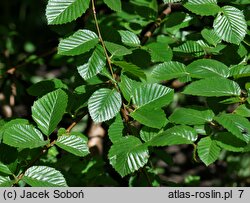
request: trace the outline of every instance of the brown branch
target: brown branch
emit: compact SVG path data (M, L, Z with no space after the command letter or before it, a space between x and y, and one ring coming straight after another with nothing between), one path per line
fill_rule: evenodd
M161 24L164 18L172 12L171 5L170 3L167 8L166 7L158 17L155 22L151 23L147 26L146 27L141 33L141 44L144 45L153 34L155 31Z

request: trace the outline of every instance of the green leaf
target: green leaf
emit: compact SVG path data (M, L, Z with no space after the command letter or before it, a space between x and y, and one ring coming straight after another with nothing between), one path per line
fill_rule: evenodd
M113 64L115 64L115 65L120 67L121 69L122 67L123 72L127 72L134 76L141 78L146 79L146 76L142 69L135 65L134 64L123 61L114 61Z
M149 157L149 153L146 145L142 144L140 140L137 138L133 136L128 136L119 140L117 143L113 144L110 150L108 155L110 162L110 163L119 174L123 177L135 171L144 166L147 162Z
M89 154L88 145L88 139L80 133L80 136L78 135L79 133L71 132L73 133L65 134L61 135L63 136L59 136L55 144L59 147L77 156L83 157Z
M31 149L43 146L47 144L49 142L44 140L43 136L41 132L31 125L23 124L15 124L8 128L4 131L3 142L8 145L19 148L29 148Z
M121 94L114 89L113 90L105 88L102 88L93 93L93 95L89 98L88 103L88 107L90 115L94 122L99 123L97 122L102 122L110 119L116 116L120 110L122 103Z
M67 106L68 98L67 94L63 91L63 90L59 89L54 91L47 94L41 98L34 102L34 104L32 107L32 117L37 124L40 129L45 135L49 136L55 129L62 118Z
M141 107L137 109L129 115L133 118L143 124L149 127L160 129L167 124L168 121L165 114L163 110L159 108L155 109L149 109L151 108L147 106Z
M183 0L163 0L164 3L172 3L181 2Z
M12 175L12 173L8 167L9 166L7 166L1 162L0 163L0 172L8 175ZM1 181L0 180L0 182L1 182Z
M221 147L223 149L228 150L226 151L240 152L244 151L245 146L246 148L246 143L241 140L237 138L233 135L231 133L225 132L221 132L223 133L217 133L214 139L215 140L217 145Z
M208 78L193 82L189 85L187 86L183 92L185 94L187 94L199 96L216 97L225 96L240 96L241 92L240 86L235 82L231 80L223 78L217 77L211 77L213 78Z
M185 42L181 45L177 47L174 47L173 51L178 52L190 54L199 57L197 56L201 56L205 54L204 50L200 44L195 41L187 41Z
M49 0L47 6L46 11L46 15L49 26L50 25L62 24L70 22L77 19L79 17L87 10L89 6L90 0L66 0L62 2L63 1L57 0Z
M15 124L29 124L29 121L25 119L23 119L17 118L19 119L14 119L4 124L0 129L0 138L4 137L3 136L4 131L10 127ZM1 142L1 138L0 140Z
M121 0L104 0L104 3L107 4L108 7L117 12L119 12L123 9L122 8Z
M220 38L214 30L206 29L206 28L202 30L201 33L202 37L210 44L214 46L216 46L221 40Z
M105 67L106 63L106 58L104 54L103 50L101 46L97 46L95 50L94 51L86 64L82 65L77 67L78 72L84 80L90 79L91 78L101 72L101 70Z
M247 25L244 17L243 12L236 8L231 6L225 6L221 8L221 12L219 13L214 21L214 22L213 26L215 31L221 39L227 42L238 44L243 40L247 32Z
M148 142L158 135L161 131L157 130L159 129L152 128L145 126L144 125L140 131L140 136L143 141Z
M108 130L108 135L112 143L116 143L117 142L123 137L123 133L124 127L122 118L120 114L118 114L110 126Z
M39 96L39 97L44 95L50 92L60 88L64 89L68 89L67 85L63 83L63 81L59 79L55 78L54 79L48 80L43 80L39 82L34 84L27 89L28 94L32 95L33 96Z
M191 77L196 78L208 78L215 77L220 76L218 77L223 77L227 78L229 75L229 70L227 66L220 62L212 59L201 59L197 60L188 65L186 70L189 72Z
M150 105L151 108L159 108L168 105L173 99L173 90L167 87L157 84L145 84L138 88L136 88L132 95L132 100L133 102L137 107L138 108L142 107L146 105Z
M120 30L118 31L121 37L122 42L126 45L133 47L137 47L140 46L140 41L136 34L133 34L135 33L128 31Z
M14 183L12 180L11 181L9 177L0 176L0 187L11 187Z
M149 48L149 54L150 52L152 62L164 62L171 61L173 56L172 49L167 45L163 43L158 42L154 42L147 45L147 48Z
M22 179L22 180L28 184L33 187L67 187L66 181L61 173L55 169L47 166L32 166L26 170Z
M245 104L241 104L243 105L239 105L234 111L234 113L240 115L244 117L250 117L250 110L249 105Z
M221 149L220 148L217 144L217 142L209 137L204 137L206 138L202 138L198 143L198 147L197 148L198 152L198 156L199 156L203 163L207 164L205 165L207 166L211 164L217 160L220 154Z
M237 79L240 78L245 77L249 77L250 75L250 65L245 65L247 66L241 65L237 65L230 68L230 76L232 76Z
M214 114L212 110L199 110L184 108L178 108L173 112L169 118L169 121L174 123L179 124L195 125L204 124L213 120Z
M174 79L172 78L177 78L185 76L189 74L190 73L187 73L185 65L181 63L173 61L169 61L171 62L167 62L156 65L151 73L151 76L156 79L160 81Z
M214 15L220 11L220 7L217 4L217 0L188 0L188 2L184 4L184 7L191 11L192 12L198 15L207 16Z
M130 54L132 54L132 51L124 46L110 42L105 41L105 44L108 51L114 56L122 56Z
M93 32L89 30L83 29L81 30L79 30L72 35L65 39L62 39L59 44L58 47L58 54L62 55L66 55L70 56L79 55L89 51L91 49L95 47L98 43L99 39L97 35Z
M214 120L215 120L230 132L238 138L248 143L250 140L250 122L245 118L239 115L233 114L221 114L221 115L214 118Z
M180 125L179 126L175 126L161 133L154 137L148 142L146 143L150 146L168 146L182 144L191 144L195 141L196 141L198 136L196 131L192 128L188 126Z

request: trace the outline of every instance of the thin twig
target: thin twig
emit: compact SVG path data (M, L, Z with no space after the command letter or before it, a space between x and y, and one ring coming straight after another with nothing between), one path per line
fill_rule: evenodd
M92 8L95 24L98 34L99 39L101 43L106 57L110 71L113 78L115 81L115 76L113 70L110 57L109 56L107 51L106 46L102 37L100 29L98 22L96 13L95 4L94 0L92 0Z
M170 3L167 8L166 7L158 17L154 23L152 23L143 30L141 34L142 38L141 39L141 44L144 45L153 34L155 31L161 24L164 18L172 12L171 5Z

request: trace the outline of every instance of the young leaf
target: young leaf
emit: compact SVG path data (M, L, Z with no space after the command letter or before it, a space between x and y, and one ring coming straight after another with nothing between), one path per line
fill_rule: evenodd
M226 151L240 152L244 151L245 146L246 148L246 143L243 141L237 138L233 135L231 133L225 132L221 132L223 133L217 133L214 139L215 140L217 145L221 147L223 149L228 150Z
M164 112L161 108L154 109L150 109L149 105L142 107L137 109L129 115L133 118L138 121L142 124L146 125L146 126L159 129L166 125L168 121Z
M231 80L223 78L217 77L211 77L213 78L208 78L197 81L194 82L187 86L183 92L185 94L187 94L199 96L216 97L225 96L240 96L241 92L240 86L235 82Z
M67 94L63 91L63 90L59 89L54 91L47 94L41 98L34 102L34 104L32 107L32 117L37 124L40 129L44 134L48 136L54 131L58 124L61 120L63 115L65 112L67 106L68 98Z
M222 114L214 118L215 120L230 132L238 138L248 143L250 140L250 122L245 118L239 115L233 114Z
M117 66L120 66L118 67L122 68L123 72L127 72L133 75L133 76L141 78L146 79L146 76L142 69L135 65L134 64L123 61L116 61L112 62Z
M49 26L50 25L62 24L70 22L76 19L82 15L88 8L89 6L90 0L66 0L62 2L63 1L57 0L49 0L47 6L46 11L46 15Z
M121 39L124 44L132 47L136 47L140 46L140 41L138 37L134 33L129 31L120 30L118 31L121 37Z
M108 135L112 143L115 143L119 141L123 136L123 131L124 127L122 118L120 114L117 114L116 118L115 119L110 126L108 130Z
M88 146L87 144L88 140L85 136L81 135L79 137L78 133L76 133L72 132L72 133L60 136L59 137L56 142L55 144L59 147L77 156L83 157L89 154Z
M14 180L13 182L9 177L1 176L0 177L0 187L10 187L14 184Z
M192 12L198 15L206 16L213 15L214 15L220 11L220 7L217 4L217 0L188 0L188 2L184 4L184 7L191 11Z
M43 146L47 144L48 142L44 140L43 136L41 132L31 125L23 124L15 124L8 128L4 131L3 142L8 145L19 148L29 148L31 149Z
M140 131L140 136L143 141L148 142L158 135L161 131L157 130L159 129L152 128L145 126L144 125Z
M164 62L171 61L173 56L172 50L169 46L164 43L159 42L155 42L147 45L148 48L150 53L152 62Z
M114 56L122 56L130 54L132 54L132 51L124 46L110 42L105 41L105 44L108 51Z
M0 163L0 172L8 175L12 175L12 173L8 167L9 166L7 166L1 162Z
M207 166L211 164L217 160L220 154L221 149L220 148L217 144L217 142L210 137L204 137L206 138L202 138L198 143L198 148L197 146L198 154L203 163L205 163Z
M221 12L219 13L214 21L214 22L213 26L215 31L221 39L227 42L238 44L243 40L247 32L247 24L244 17L243 12L236 8L231 6L225 6L221 8Z
M97 35L93 32L89 30L81 29L83 30L79 30L69 37L61 40L58 46L58 54L62 55L66 55L70 56L79 55L89 51L89 50L93 48L97 45L99 40Z
M214 46L216 46L221 40L220 38L214 30L206 29L206 28L202 30L201 33L202 37L210 44Z
M101 46L97 46L95 50L94 51L86 64L82 65L77 67L78 72L84 80L90 79L91 78L101 72L101 71L104 67L106 64L106 59L103 50Z
M108 7L117 12L120 12L122 8L121 0L104 0L104 3L107 4Z
M138 88L136 88L132 95L132 100L135 105L139 108L148 104L150 104L150 107L153 108L159 108L167 105L172 101L173 97L173 90L167 87L157 84L145 84Z
M181 45L177 47L174 47L173 51L174 50L176 52L186 53L199 57L197 56L201 56L205 54L204 50L200 44L195 41L187 41Z
M197 60L188 65L186 70L189 72L191 77L196 78L208 78L215 77L220 76L218 77L223 77L227 78L229 75L229 70L227 66L220 62L216 60L210 59L200 59L198 60Z
M212 110L201 110L203 111L193 109L183 108L179 108L175 110L169 118L169 121L174 123L179 124L195 125L204 124L213 120L214 114Z
M148 142L146 143L150 146L168 146L182 144L191 144L195 141L196 141L198 136L196 131L192 128L187 126L181 125L177 126L175 126L161 133L154 137Z
M119 83L119 87L121 90L122 94L124 97L128 102L131 100L133 93L135 90L134 86L135 87L139 87L143 84L139 82L131 79L127 76L123 74L121 76L121 82Z
M67 187L66 181L61 173L55 169L47 166L32 166L26 170L22 179L22 180L28 184L33 187Z
M178 62L172 61L168 62L167 62L156 65L151 73L151 76L156 79L160 81L174 79L172 78L177 78L185 76L189 74L186 70L186 68L184 64Z
M116 116L120 110L122 103L121 94L114 89L113 90L105 88L102 88L93 93L93 95L89 98L88 103L88 107L90 115L94 122L99 123L97 122L102 122L110 119Z
M109 156L110 163L119 174L123 177L135 171L144 166L147 162L149 157L149 153L146 145L142 144L140 140L137 138L133 136L126 136L128 137L121 138L119 141L112 145L111 149L109 151L108 158Z
M232 77L239 79L237 78L248 77L250 76L250 65L245 65L247 66L241 65L235 65L237 66L232 66L234 67L230 68L230 76L234 76Z

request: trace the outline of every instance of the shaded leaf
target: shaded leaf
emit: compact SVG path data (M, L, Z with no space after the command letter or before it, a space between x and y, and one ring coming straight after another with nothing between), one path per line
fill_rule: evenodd
M184 7L191 11L192 12L198 15L206 16L213 15L214 15L220 11L220 7L217 4L217 0L188 0L188 2L184 4Z
M77 67L78 72L84 80L90 79L91 78L101 72L101 70L105 67L106 63L106 58L104 54L103 50L101 46L97 46L95 50L94 51L86 64L82 65Z
M135 33L128 31L120 30L118 31L121 37L122 42L126 45L133 47L137 47L140 46L140 41L136 34L133 34Z
M121 94L114 89L113 90L105 88L102 88L93 93L91 97L89 98L88 103L88 107L90 115L94 122L99 123L97 122L102 122L110 119L116 116L120 110L122 103Z
M115 65L120 67L121 69L122 67L123 72L127 72L137 77L141 78L146 79L146 76L142 69L135 65L134 64L123 61L114 61L113 64L115 64Z
M118 114L115 119L110 126L108 130L108 135L112 143L115 143L119 141L123 136L123 131L124 127L122 118L120 114Z
M19 148L31 148L29 149L40 147L45 145L49 142L44 140L43 136L41 132L31 125L23 124L15 124L8 128L4 131L3 142L8 145Z
M48 136L49 135L54 131L58 124L61 120L63 115L65 112L67 106L68 98L67 94L63 91L63 90L59 89L45 95L41 98L34 102L34 104L32 107L32 117L37 124L38 126L44 134Z
M58 54L62 55L66 55L70 56L79 55L89 51L89 50L93 48L97 45L99 40L97 35L93 32L89 30L83 29L81 30L79 30L72 35L65 39L62 39L59 44L58 47Z
M124 46L114 43L105 41L105 44L108 51L114 56L122 56L130 54L132 54L132 51Z
M230 132L238 138L248 143L250 140L250 122L245 118L239 115L233 114L222 114L218 116L213 119L215 120Z
M164 43L156 42L155 42L147 45L148 48L150 53L152 62L164 62L171 61L173 56L173 55L172 51L170 47Z
M198 143L198 147L197 148L199 157L202 161L204 163L208 166L209 165L216 161L219 157L221 149L220 148L215 140L211 139L211 137L204 137L206 138L202 138Z
M120 12L122 8L121 0L104 0L104 3L107 4L108 7L115 11Z
M109 156L110 163L119 174L123 177L135 171L144 166L147 162L149 157L149 153L146 145L142 144L140 140L137 138L133 136L126 136L128 137L121 138L117 143L113 144L110 150L109 151L108 158Z
M167 62L156 65L151 73L151 76L156 79L160 81L165 80L171 80L169 79L177 78L185 76L189 74L186 70L186 68L184 64L178 62L172 61L168 62Z
M143 141L147 142L151 140L158 135L161 131L157 130L159 129L152 128L145 126L144 125L140 131L140 136Z
M221 40L220 38L214 30L206 29L206 28L202 30L201 33L202 37L210 44L214 46L216 46Z
M148 142L146 143L150 146L168 146L182 144L191 144L196 140L198 136L196 131L192 128L187 126L181 125L177 126L175 126L161 133L154 137Z
M1 162L0 163L0 172L8 175L12 175L12 173L8 167L9 166L7 166ZM0 184L1 186L1 182Z
M0 187L11 187L14 183L9 177L1 176L0 177Z
M213 120L214 114L212 110L199 110L184 108L178 108L173 112L169 118L169 121L175 123L180 124L195 125L204 124Z
M142 107L135 110L134 112L130 113L130 116L141 123L142 124L146 125L146 126L159 129L166 125L168 121L165 114L163 110L159 108L155 109L150 109L150 105L148 105L143 107Z
M240 152L244 151L245 146L246 148L246 143L243 141L237 138L233 135L232 134L227 132L222 132L224 133L217 133L214 139L215 140L217 145L221 147L223 149L230 151L236 152Z
M185 94L187 94L199 96L215 97L226 96L238 96L241 94L241 90L239 85L235 82L231 80L223 78L215 77L211 77L213 78L208 78L193 82L189 85L187 86L183 92Z
M66 181L61 173L55 169L47 166L32 166L26 170L22 179L22 180L28 184L33 187L67 187Z
M216 77L218 76L227 78L229 75L229 69L227 66L220 62L216 60L210 59L200 59L198 60L197 60L188 65L186 70L189 72L191 77L196 78L207 78Z

